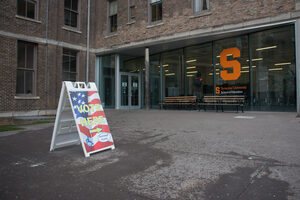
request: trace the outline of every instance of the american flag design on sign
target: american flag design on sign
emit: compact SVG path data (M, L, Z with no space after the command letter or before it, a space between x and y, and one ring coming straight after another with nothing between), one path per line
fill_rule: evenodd
M86 152L90 152L98 150L114 145L112 137L102 105L97 91L70 91L70 96L74 112L76 116L76 123L78 124L80 136L83 139Z

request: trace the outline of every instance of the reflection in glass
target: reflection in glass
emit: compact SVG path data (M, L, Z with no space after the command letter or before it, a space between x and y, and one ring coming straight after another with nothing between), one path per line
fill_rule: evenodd
M178 50L176 51L168 52L162 54L162 71L163 77L164 91L164 95L165 97L178 96L183 96L184 94L183 80L182 63L182 50Z
M294 46L295 43L294 38L294 26L286 26L283 27L260 32L251 35L250 39L251 43L253 59L253 101L254 109L259 110L276 110L295 111L296 107L296 88Z
M185 49L185 68L187 92L186 92L188 96L195 96L199 99L203 98L203 96L208 95L213 95L214 90L213 87L213 76L212 55L212 43L197 46L189 47Z
M100 92L102 104L103 104L105 108L114 108L115 106L115 56L103 56L102 59L101 67L102 73L100 81L100 88L101 92Z
M151 108L160 108L160 103L161 93L160 86L161 88L160 79L160 55L153 55L155 56L150 56L150 104Z

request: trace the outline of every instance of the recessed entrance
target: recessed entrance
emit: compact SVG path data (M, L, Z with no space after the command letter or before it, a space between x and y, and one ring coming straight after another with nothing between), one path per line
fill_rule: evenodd
M139 109L141 100L140 79L139 74L132 73L120 72L121 87L121 109Z

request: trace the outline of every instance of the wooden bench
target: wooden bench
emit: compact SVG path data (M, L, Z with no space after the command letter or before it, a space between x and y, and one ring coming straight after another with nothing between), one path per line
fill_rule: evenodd
M179 96L175 97L165 97L164 102L161 103L161 104L165 109L168 106L176 106L176 108L183 107L196 107L197 105L197 97L195 96Z
M223 113L224 110L224 106L236 106L238 113L239 107L240 107L243 113L244 111L245 96L241 95L237 96L237 95L233 96L204 96L203 101L198 103L199 112L202 105L203 106L205 111L206 111L206 106L215 106L217 110L217 112L220 107Z

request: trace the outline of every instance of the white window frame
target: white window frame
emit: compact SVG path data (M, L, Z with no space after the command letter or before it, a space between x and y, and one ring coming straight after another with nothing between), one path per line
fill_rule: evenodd
M17 93L17 89L16 92L16 96L27 97L31 97L36 96L36 91L37 73L37 52L38 44L21 40L17 40L17 51L16 56L17 64L16 71L20 70L27 71L32 71L33 75L32 85L32 91L30 94L22 93ZM34 46L33 53L33 68L31 69L25 68L19 68L18 66L18 62L19 62L18 58L19 42L32 44ZM27 55L27 47L25 50L25 65L26 65ZM17 85L17 73L16 75L16 87Z
M28 16L19 15L18 12L18 0L16 0L16 15L22 18L30 19L31 20L38 20L39 18L39 0L23 0L27 3L28 2L34 3L35 7L34 11L35 15L34 18L26 17ZM25 8L25 13L26 11L25 15L27 12L27 8Z
M63 17L64 22L63 23L65 27L75 30L80 30L80 23L81 25L80 21L81 17L80 19L81 9L81 0L78 0L77 4L78 8L77 11L72 10L68 8L65 8L65 3L64 6L64 13L65 15L65 10L70 10L72 12L76 12L77 14L77 25L78 26L74 27L70 25L65 24L65 18Z
M134 22L136 18L136 0L128 0L128 20L129 24L130 22ZM134 7L135 9L135 13L134 17L132 17L131 8ZM135 1L134 2L134 3L131 2Z
M148 23L150 24L154 24L159 23L163 21L163 0L148 0ZM161 2L162 6L162 14L161 12L162 16L162 19L160 20L152 21L152 4L157 3L157 2Z
M118 0L107 0L107 33L110 34L116 34L118 30ZM117 17L117 26L116 31L113 31L112 33L111 28L111 24L110 17L114 15L111 15L110 10L111 1L112 2L116 1L117 3L117 9L116 13Z
M66 81L63 79L63 73L67 73L71 74L73 73L74 75L74 72L71 72L69 68L69 71L63 71L64 70L63 67L63 58L65 54L64 55L64 50L71 51L75 52L76 54L76 73L75 71L76 77L76 82L78 79L78 73L79 75L78 70L78 65L79 61L78 59L79 51L72 49L67 48L63 48L62 51L62 61L61 66L62 68L61 73L62 71L61 76L62 75L61 77L62 81Z

